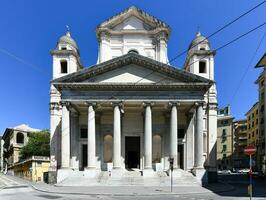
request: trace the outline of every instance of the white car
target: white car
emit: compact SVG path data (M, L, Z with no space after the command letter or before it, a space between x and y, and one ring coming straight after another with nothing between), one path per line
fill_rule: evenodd
M241 169L240 168L239 173L247 173L251 170L249 169Z

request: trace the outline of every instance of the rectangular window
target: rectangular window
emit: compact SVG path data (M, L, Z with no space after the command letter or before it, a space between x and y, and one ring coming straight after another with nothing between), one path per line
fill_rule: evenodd
M223 129L223 136L226 136L226 129Z
M88 138L87 128L81 128L80 131L80 138L84 139L87 138Z
M227 147L226 145L223 145L223 151L226 151Z
M206 62L202 61L200 61L199 64L199 73L206 73Z

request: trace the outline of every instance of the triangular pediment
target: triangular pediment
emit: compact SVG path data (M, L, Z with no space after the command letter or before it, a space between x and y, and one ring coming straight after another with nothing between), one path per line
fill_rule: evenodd
M191 84L189 83L211 84L213 81L204 78L185 71L140 55L134 53L130 53L107 61L82 70L51 81L54 83L89 83L87 84L93 83L93 84L97 83L106 84L111 83L118 84L131 83L155 84L153 83L167 84L169 85L178 83Z
M83 82L94 83L120 83L118 84L125 83L154 83L158 82L167 83L173 83L180 82L182 81L167 76L167 74L156 72L152 70L136 64L129 64L106 72L102 74L89 78L83 81Z
M106 28L114 30L133 30L140 29L151 30L157 27L163 27L168 29L169 27L167 24L160 20L152 16L140 9L134 6L131 6L118 14L101 23L98 27L99 28Z
M110 29L117 31L128 30L150 30L155 28L153 27L148 24L147 24L142 20L135 16L131 16L126 19L125 19L120 23Z

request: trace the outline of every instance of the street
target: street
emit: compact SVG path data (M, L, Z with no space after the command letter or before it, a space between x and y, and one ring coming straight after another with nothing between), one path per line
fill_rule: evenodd
M235 199L239 200L250 199L247 195L247 190L246 177L243 175L224 175L219 178L230 183L235 187L235 190L218 194L212 193L199 194L177 195L171 195L143 196L119 196L111 195L113 196L95 195L74 195L58 194L39 192L32 188L29 182L13 177L1 175L0 178L0 196L0 200L26 200L33 199L31 200L48 199L67 199L65 200L102 199L110 200L117 199L117 200L124 199L151 199L155 200L164 199L193 200L214 200ZM254 181L254 200L259 199L266 199L266 183L262 181ZM5 186L5 188L2 187Z

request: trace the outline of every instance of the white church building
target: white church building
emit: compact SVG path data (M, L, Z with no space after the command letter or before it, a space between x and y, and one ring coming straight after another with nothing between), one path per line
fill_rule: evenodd
M149 177L155 177L162 174L169 175L169 158L174 158L173 168L177 178L184 173L192 173L199 181L206 181L216 174L216 144L217 122L217 103L216 88L214 78L214 57L215 53L210 47L208 40L198 32L189 47L186 60L182 69L169 65L167 50L170 28L167 24L135 7L131 7L99 24L96 30L99 47L97 64L86 68L81 64L79 50L77 44L68 32L58 40L56 47L51 53L53 60L53 77L51 82L50 97L51 164L50 175L58 183L71 177L80 175L89 179L96 179L101 173L107 173L111 177L126 176L129 171L134 171L144 178Z

